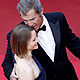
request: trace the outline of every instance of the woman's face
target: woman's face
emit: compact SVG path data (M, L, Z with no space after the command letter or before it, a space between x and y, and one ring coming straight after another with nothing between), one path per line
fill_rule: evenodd
M36 33L34 29L32 32L31 30L31 38L28 43L28 50L31 51L38 48L37 42L39 42L39 40L36 36Z

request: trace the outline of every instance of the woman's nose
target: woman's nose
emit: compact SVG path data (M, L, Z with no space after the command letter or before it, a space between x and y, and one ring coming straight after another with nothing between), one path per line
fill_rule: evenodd
M39 42L40 41L36 36L36 41Z

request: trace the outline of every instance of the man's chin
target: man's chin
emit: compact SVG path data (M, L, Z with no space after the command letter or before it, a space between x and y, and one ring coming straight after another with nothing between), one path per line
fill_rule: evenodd
M36 26L34 28L36 32L38 30L38 26Z

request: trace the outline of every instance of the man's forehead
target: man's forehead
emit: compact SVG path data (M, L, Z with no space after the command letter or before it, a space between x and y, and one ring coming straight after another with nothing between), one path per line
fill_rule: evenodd
M31 20L37 17L35 16L22 16L20 17L24 20Z
M26 11L25 13L20 11L20 14L24 16L29 16L37 14L35 10L34 9L30 9L27 13Z
M30 10L27 14L24 15L24 13L23 15L21 11L20 14L20 15L22 19L27 19L28 20L32 19L36 17L37 13L34 12L34 10Z

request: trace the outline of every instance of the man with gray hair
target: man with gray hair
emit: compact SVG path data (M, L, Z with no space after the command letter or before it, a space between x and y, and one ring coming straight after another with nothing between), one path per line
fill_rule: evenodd
M63 13L59 12L47 13L43 13L43 8L39 0L20 0L17 6L17 9L23 21L19 24L25 24L29 26L34 27L34 28L38 34L38 37L40 41L38 45L39 47L38 49L33 51L32 53L39 61L45 69L47 78L47 80L78 80L73 66L69 60L67 56L66 49L66 47L76 56L79 58L80 58L80 41L78 37L76 36L75 35L69 27L69 26L65 17ZM2 64L4 71L5 76L9 79L13 80L17 80L15 79L18 78L18 76L14 74L15 69L13 62L12 55L12 51L10 47L10 38L11 32L9 32L7 36L8 43L7 48L6 55L4 60ZM43 29L43 30L41 29L42 27Z

